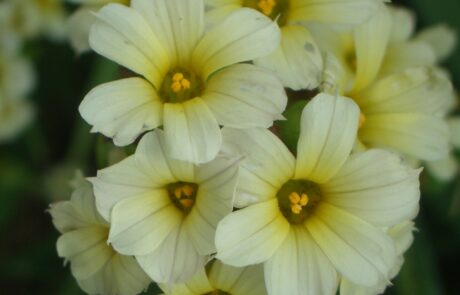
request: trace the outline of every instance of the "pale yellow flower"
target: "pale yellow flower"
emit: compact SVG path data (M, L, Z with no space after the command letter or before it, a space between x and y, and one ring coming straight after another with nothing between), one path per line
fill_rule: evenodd
M80 106L80 112L84 119L93 126L92 130L113 138L116 145L126 145L131 143L143 132L162 126L165 133L168 154L177 159L200 163L212 160L216 155L221 145L221 133L219 125L241 128L260 127L269 128L274 120L281 119L287 100L282 84L270 71L248 64L236 64L269 54L278 47L280 35L278 27L267 17L251 9L241 9L231 14L221 22L204 32L204 5L202 0L134 0L129 7L118 4L108 4L97 13L99 20L93 25L90 35L90 43L94 50L124 66L143 77L129 78L101 85L90 92Z
M166 295L202 295L206 294L219 295L223 294L234 295L266 295L267 293L265 286L263 274L263 269L261 265L257 265L245 267L234 267L223 264L219 261L213 261L205 268L200 269L193 278L183 284L174 285L171 289L165 285L161 285Z
M398 152L405 156L420 160L433 161L447 157L450 148L449 143L449 128L441 114L452 101L452 86L448 78L439 72L436 68L413 64L407 67L387 72L381 70L386 66L389 52L386 48L392 37L391 28L391 16L387 7L382 5L376 16L365 23L356 27L353 34L340 34L332 29L325 27L315 27L315 34L335 61L335 68L330 67L326 72L329 76L324 90L331 93L337 93L353 99L359 106L361 112L360 127L358 135L359 142L368 148L383 148Z
M197 166L187 162L172 159L166 155L166 148L162 131L158 130L147 134L142 138L134 155L113 166L99 171L96 178L92 179L94 186L97 204L100 213L111 222L109 241L116 250L127 255L134 255L141 266L154 281L170 285L190 279L198 270L204 266L210 255L215 252L214 240L216 224L232 210L238 167L237 163L218 158L208 163Z
M55 39L62 39L65 35L64 22L65 24L65 11L62 0L8 0L0 4L0 24L5 27L10 31L14 33L16 38L22 41L23 39L34 38L43 35Z
M132 295L139 294L149 286L150 280L140 267L133 257L121 255L114 251L107 243L109 225L97 212L92 188L90 183L84 179L81 174L77 174L73 182L74 190L70 201L64 201L52 204L49 211L53 218L54 225L62 234L56 243L59 256L69 261L72 273L81 288L89 294L94 295L98 294L111 295Z
M281 46L275 52L268 56L255 59L255 64L263 66L272 70L279 76L285 86L295 90L304 89L314 89L319 85L323 64L320 49L309 32L302 24L309 23L320 23L339 24L344 27L361 23L372 16L377 10L380 0L344 0L340 1L330 0L317 1L313 0L205 0L210 9L208 16L210 22L214 22L231 12L241 7L248 7L258 10L278 23L281 28L282 33Z
M296 159L278 138L267 130L257 129L246 130L224 129L223 154L243 157L237 189L236 206L247 207L230 214L219 223L216 235L217 258L228 264L239 267L264 262L265 283L269 294L335 294L338 274L358 285L371 287L383 280L388 280L392 269L396 262L396 252L394 243L381 227L389 227L414 218L418 210L419 190L418 171L404 166L396 155L380 150L371 150L349 156L355 141L358 127L359 109L351 99L320 94L307 105L301 116L301 130Z

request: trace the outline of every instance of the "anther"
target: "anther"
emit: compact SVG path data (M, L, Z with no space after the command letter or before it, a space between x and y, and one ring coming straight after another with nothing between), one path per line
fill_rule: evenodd
M366 120L366 117L365 116L361 111L358 124L358 128L360 128L365 124Z
M300 201L300 205L303 207L307 205L309 201L308 195L305 193L304 192L301 196Z
M289 195L289 199L292 204L298 204L301 199L301 198L297 192L293 192Z
M272 14L273 10L276 5L276 1L274 0L261 0L258 2L258 6L262 13L268 16Z

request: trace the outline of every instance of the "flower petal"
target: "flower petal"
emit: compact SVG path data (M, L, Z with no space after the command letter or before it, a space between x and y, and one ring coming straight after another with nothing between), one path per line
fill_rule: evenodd
M134 156L138 167L147 175L151 178L151 182L157 187L162 187L178 181L193 182L195 181L195 169L194 165L188 162L175 160L168 157L164 145L164 133L160 130L155 130L154 132L146 133L139 143Z
M213 262L213 263L209 271L209 280L216 289L221 290L233 295L244 295L248 294L255 295L266 295L267 293L265 286L264 279L263 268L261 264L240 268L230 266L224 264L217 260Z
M189 280L182 284L177 284L172 287L172 289L166 284L160 284L159 286L166 294L175 295L189 295L206 294L210 292L214 291L214 289L210 284L205 268L200 268L194 276Z
M150 177L140 170L133 156L131 156L118 163L107 168L98 171L97 177L88 179L93 185L94 192L96 199L96 205L99 212L108 222L110 219L110 213L114 205L119 201L125 198L142 193L147 192L157 186L152 182Z
M390 34L391 26L391 18L387 8L383 3L377 13L374 15L364 23L356 27L354 33L356 53L356 59L357 63L356 76L352 92L358 92L370 85L375 79L378 74L385 55Z
M453 146L457 148L460 148L460 117L454 117L448 119L448 123L452 134L451 139Z
M434 176L437 179L441 181L450 181L456 176L459 171L459 165L457 160L453 153L450 151L447 157L436 161L428 161L424 163L426 168L430 175Z
M140 265L153 280L160 283L172 284L184 282L193 277L200 268L204 267L207 257L199 255L192 243L185 228L179 223L163 241L156 250L146 255L135 256Z
M420 170L411 169L402 163L401 159L394 154L379 150L370 150L365 152L352 155L330 182L322 186L322 191L326 201L368 222L378 226L391 226L406 220L414 218L418 212L418 203L420 196L419 183L418 179Z
M307 179L319 183L324 183L334 176L346 160L350 153L356 138L356 134L358 126L359 109L353 101L344 97L334 97L327 94L321 93L311 100L302 112L301 121L301 128L297 151L297 160L295 174L295 178L300 179Z
M404 42L408 40L413 36L415 30L416 20L414 12L408 9L401 6L396 6L390 5L392 6L387 6L390 12L392 19L392 30L390 39L392 43L395 42Z
M109 137L113 138L115 144L119 146L124 146L132 143L141 133L158 127L162 122L162 103L154 89L148 82L141 78L129 78L100 85L88 93L80 105L79 110L83 118L91 125L93 125L92 132L99 132Z
M216 71L230 65L245 61L249 61L269 54L275 50L279 45L280 39L280 32L278 26L267 17L255 10L247 8L242 8L232 13L221 22L217 24L206 33L195 49L192 55L193 68L199 71L200 76L207 80L210 75Z
M241 164L242 176L238 185L238 189L249 193L256 192L256 187L261 186L261 192L267 191L271 191L270 186L274 189L278 189L293 176L295 160L293 156L279 138L268 130L264 129L248 129L242 130L238 129L224 128L223 133L224 145L223 143L222 153L231 157L240 157L243 159ZM251 177L247 180L243 179L243 175ZM274 197L274 195L269 195L264 198L269 198Z
M107 228L96 226L83 228L65 233L57 240L57 249L58 255L70 261L72 274L78 279L85 279L91 276L101 269L112 256L112 249L106 244L107 240Z
M269 260L283 242L289 231L289 224L279 210L277 198L265 202L253 205L232 213L223 219L219 224L217 229L216 238L217 258L227 264L239 267L260 263Z
M418 67L407 69L398 73L393 74L381 79L365 91L358 94L353 95L353 97L360 107L365 115L383 113L422 113L433 114L444 109L450 103L452 88L450 81L430 68Z
M197 170L197 183L199 183L199 187L195 205L184 222L184 226L188 233L191 240L200 255L208 255L216 252L214 242L217 225L225 216L232 212L238 174L238 170L239 162L235 161L231 162L222 158L218 158L211 162L203 165Z
M289 17L289 22L295 22L299 21L304 22L321 22L347 25L352 24L359 24L374 15L378 8L379 1L369 0L322 0L318 1L306 0L291 0L291 5Z
M282 115L287 103L287 98L282 84L271 72L255 66L247 64L237 64L224 69L213 75L209 80L202 98L206 103L214 114L219 124L225 126L236 128L245 128L260 127L267 128L273 126L273 121L283 118Z
M166 238L174 228L182 219L182 214L172 203L167 193L166 189L157 189L118 202L114 207L111 216L111 224L109 236L109 241L118 252L127 255L145 255L155 250Z
M414 39L418 41L424 42L430 46L434 52L437 60L437 62L441 62L450 56L457 44L457 34L455 30L451 28L444 24L439 24L441 25L432 26L428 28L421 31Z
M166 103L164 107L165 148L170 157L180 160L187 161L194 163L202 163L207 162L215 158L221 146L222 139L220 129L215 117L201 98L197 97L181 104L179 103L174 104Z
M394 150L419 159L426 160L437 160L447 157L449 149L449 129L445 121L437 117L428 115L412 113L396 113L394 114L378 114L370 116L366 116L366 122L360 130L359 135L360 140L368 147L381 147Z
M182 64L187 63L194 48L203 34L204 28L204 7L203 0L159 0L155 1L133 0L132 7L138 11L146 20L155 34L159 38L160 44L164 44L173 57L172 64Z
M95 16L92 12L95 10L94 7L82 7L72 14L69 18L67 24L67 30L69 38L70 43L77 53L82 53L90 49L89 40L89 35L91 27L97 18Z
M291 227L289 234L283 243L275 253L272 258L265 263L265 280L270 294L335 294L337 287L337 273L334 267L315 242L305 228L299 227Z
M318 87L323 69L323 65L321 53L315 41L308 30L304 27L299 25L289 25L281 28L281 45L275 52L265 57L259 58L254 61L256 65L260 65L273 71L281 80L285 86L295 90L306 89L313 89Z
M383 279L388 279L388 274L396 259L395 246L390 237L385 234L381 229L374 227L359 219L333 206L323 202L315 210L315 215L308 219L305 225L315 241L334 265L340 274L354 283L369 287L374 285Z
M170 64L170 58L162 44L158 38L152 31L144 18L135 10L131 8L120 4L110 3L103 7L97 14L98 19L92 27L90 32L89 41L92 49L104 56L133 71L143 76L157 88L158 90L165 74L169 70Z

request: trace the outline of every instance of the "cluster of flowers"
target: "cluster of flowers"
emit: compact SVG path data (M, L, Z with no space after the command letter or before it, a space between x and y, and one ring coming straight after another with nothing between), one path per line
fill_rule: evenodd
M86 95L79 111L94 131L111 138L117 146L137 145L135 153L86 180L79 174L71 200L53 204L50 210L55 226L62 234L57 243L58 255L70 261L71 271L84 291L90 294L132 295L142 292L154 280L166 294L336 294L377 294L382 292L400 270L404 253L412 243L413 219L418 211L420 162L425 162L446 179L456 173L456 164L450 154L452 146L459 143L459 120L448 117L456 100L448 75L438 64L449 54L455 43L454 34L444 26L433 27L414 36L414 18L409 11L389 6L378 0L133 0L129 3L108 3L92 16L88 40L92 49L131 71L133 76L98 86ZM274 121L280 120L290 98L286 93L309 101L300 116L300 132L296 149L289 150L272 127ZM74 29L81 35L89 26Z

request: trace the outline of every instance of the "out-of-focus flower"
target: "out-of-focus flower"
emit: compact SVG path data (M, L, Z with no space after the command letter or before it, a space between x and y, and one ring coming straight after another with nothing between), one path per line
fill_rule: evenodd
M30 62L26 59L20 56L16 50L15 46L11 48L9 43L2 43L0 46L0 143L10 140L26 127L33 117L33 108L29 101L26 100L26 96L29 94L35 83L35 76ZM0 40L8 42L2 38L5 36L0 34Z
M158 130L147 134L142 138L134 155L108 168L99 171L97 177L92 179L99 211L111 223L109 241L118 252L128 255L134 255L141 266L154 281L170 285L190 279L198 270L204 266L210 255L215 252L214 240L216 224L225 216L231 212L236 184L238 168L238 163L218 158L208 163L197 166L190 163L172 159L166 155L163 132Z
M166 285L161 286L166 295L194 295L213 294L217 295L221 294L242 295L266 295L267 293L264 282L263 269L261 265L257 265L239 268L226 265L217 260L210 263L211 265L198 271L192 279L183 284L174 285L171 289Z
M358 138L364 148L383 148L395 151L405 156L420 160L430 161L445 158L449 151L449 128L444 118L440 115L452 101L452 86L448 78L440 73L438 69L417 64L408 64L403 68L382 71L389 63L389 52L387 48L392 35L391 29L392 19L387 7L383 5L376 16L365 23L356 27L353 34L341 33L329 27L316 27L316 35L329 55L333 55L339 66L328 71L336 79L331 83L336 85L328 91L352 98L359 106L361 114Z
M267 17L251 9L243 9L236 11L207 31L204 31L204 6L202 0L134 0L129 7L118 4L109 4L102 8L97 15L99 19L93 26L90 35L90 44L95 51L117 62L143 77L129 78L101 85L90 92L79 107L83 118L93 126L92 130L113 138L116 145L126 145L132 143L142 132L163 126L168 154L177 159L200 163L212 160L216 155L221 145L221 133L219 125L229 126L237 128L270 127L275 119L281 119L287 100L281 83L270 71L248 64L236 64L269 54L278 47L280 35L278 27Z
M0 24L9 31L13 33L15 38L21 42L25 39L33 38L42 35L55 39L61 39L65 37L65 11L62 0L7 0L0 4Z
M415 230L414 223L410 221L406 221L388 229L387 231L389 235L394 241L396 246L397 260L394 266L390 272L389 278L392 279L396 277L400 270L404 262L404 254L412 244L414 238L413 235L413 231ZM342 279L340 286L340 295L373 295L382 294L385 290L388 285L389 281L382 281L372 287L364 287L354 284L346 279Z
M371 150L349 156L355 141L358 127L359 109L351 99L320 94L304 108L301 120L301 130L296 160L278 138L267 130L257 129L248 130L224 129L223 154L244 157L241 167L235 204L239 207L248 206L230 214L219 223L216 235L217 258L228 264L239 267L263 262L266 285L269 294L335 294L337 286L337 273L357 285L371 287L383 280L388 280L395 264L397 255L394 243L382 227L390 227L415 217L418 211L419 189L418 175L420 171L404 166L396 155L380 150Z
M68 36L71 44L77 53L82 53L90 49L89 40L89 35L90 29L93 24L96 20L96 16L93 14L95 13L106 4L111 3L119 3L125 5L129 5L131 0L68 0L73 3L81 4L81 7L70 16L68 20L67 27Z
M74 189L70 201L64 201L52 204L49 211L53 218L53 223L62 235L57 242L58 255L70 262L71 270L79 285L86 293L93 295L99 294L114 295L136 295L148 287L150 280L133 257L121 255L114 251L111 246L107 244L109 225L97 212L92 188L90 184L79 172L73 182Z
M285 86L295 90L306 89L314 89L319 85L323 64L320 50L310 33L302 24L309 23L326 23L338 25L345 27L361 23L375 13L381 1L377 0L346 0L342 1L326 0L320 2L313 0L205 0L210 9L208 16L210 22L214 22L241 7L248 7L258 10L269 17L281 27L282 37L280 46L273 54L255 59L254 63L273 70L283 82Z

